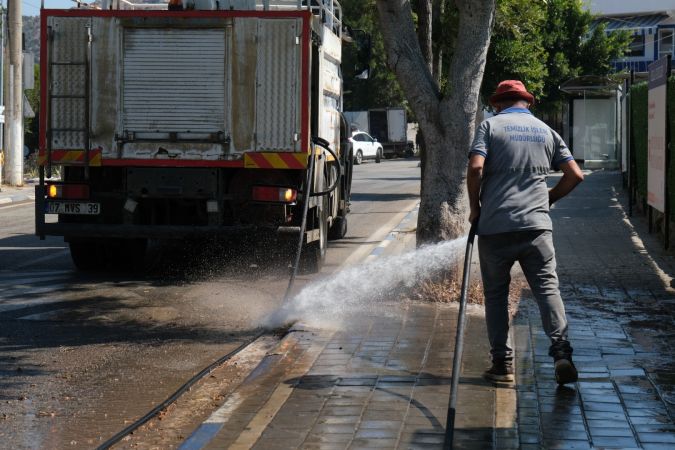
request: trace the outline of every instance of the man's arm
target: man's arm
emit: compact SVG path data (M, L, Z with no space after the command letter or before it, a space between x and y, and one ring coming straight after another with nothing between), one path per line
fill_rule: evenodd
M563 176L553 188L549 190L549 205L551 205L568 194L580 183L584 180L584 176L576 162L574 160L570 160L559 165L560 170L563 172Z
M473 224L480 214L480 189L485 158L484 156L477 154L472 154L469 160L467 171L467 187L470 205L470 212L469 221Z

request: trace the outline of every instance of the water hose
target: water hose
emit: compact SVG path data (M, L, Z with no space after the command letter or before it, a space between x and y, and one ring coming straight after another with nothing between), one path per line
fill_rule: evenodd
M318 137L312 139L311 156L308 163L308 168L307 177L303 194L303 203L302 216L298 244L292 272L282 302L282 307L287 304L291 293L298 270L305 236L310 197L327 195L337 187L342 173L342 166L338 157L330 148L328 142ZM335 159L338 164L338 173L332 186L323 191L311 193L314 178L315 162L316 157L315 150L317 145L327 150Z
M475 220L472 224L468 235L464 262L460 301L455 342L455 346L451 379L451 390L448 409L443 450L451 450L453 446L454 428L459 381L460 374L464 340L464 330L466 322L466 308L468 293L468 289L470 277L471 261L478 220Z

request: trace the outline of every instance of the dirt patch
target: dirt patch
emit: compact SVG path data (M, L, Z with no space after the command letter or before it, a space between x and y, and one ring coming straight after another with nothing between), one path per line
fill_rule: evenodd
M173 404L153 419L124 439L116 448L153 449L171 449L178 448L203 421L212 413L225 403L228 397L242 381L260 362L267 352L275 348L282 336L276 333L275 335L261 338L243 352L238 354L201 380Z
M408 292L409 298L420 301L446 303L459 302L461 291L461 274L454 271L448 271L441 274L438 274L431 278L424 280ZM531 297L531 292L527 283L522 273L512 275L509 293L509 311L512 316L516 313L521 298L526 297ZM484 297L482 280L478 277L470 282L468 293L468 303L481 305L484 304Z

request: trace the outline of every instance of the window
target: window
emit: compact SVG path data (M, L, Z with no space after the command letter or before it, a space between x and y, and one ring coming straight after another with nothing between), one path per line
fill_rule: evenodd
M626 52L626 56L631 57L639 57L645 55L645 35L634 35L629 45L629 49Z
M358 133L354 135L353 138L356 141L361 142L365 141L363 133Z
M672 55L673 51L673 38L674 36L673 29L667 29L663 30L659 30L658 39L659 37L658 54L659 58L668 55Z

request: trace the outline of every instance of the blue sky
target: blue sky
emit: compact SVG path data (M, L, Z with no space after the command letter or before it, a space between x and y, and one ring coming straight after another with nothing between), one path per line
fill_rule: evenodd
M39 15L41 0L22 0L22 15L32 15L36 16ZM45 8L66 9L76 6L74 2L70 0L44 0ZM6 7L6 0L2 0L3 5Z

